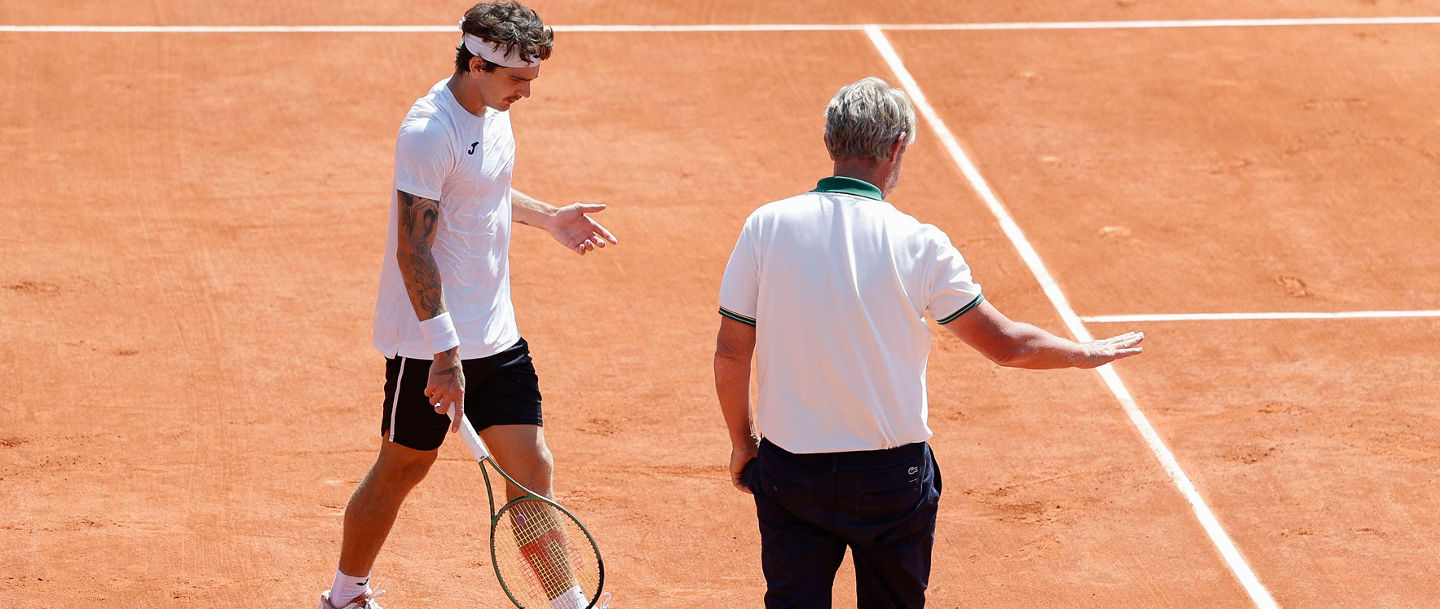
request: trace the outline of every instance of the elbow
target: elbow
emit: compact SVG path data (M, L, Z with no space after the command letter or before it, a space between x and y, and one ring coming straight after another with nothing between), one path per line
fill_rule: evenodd
M749 362L749 357L744 357L735 350L724 345L717 345L714 355L715 366L718 368L743 364L748 366Z
M408 275L414 264L417 259L417 248L407 240L401 239L397 245L395 252L395 259L398 266L402 273Z
M716 364L727 363L748 366L753 356L755 345L753 335L748 335L742 331L738 333L727 333L722 331L717 337L714 355Z
M1009 368L1018 368L1023 367L1023 357L1019 349L1013 348L1007 348L985 354L996 365Z
M725 387L740 385L748 386L749 362L742 363L735 358L717 351L714 358L713 373L717 389L723 391Z
M1006 345L986 354L992 362L1002 367L1031 369L1047 367L1040 363L1040 353L1024 341Z
M751 362L752 353L746 352L722 345L718 345L714 354L714 368L717 378L729 375L748 374Z

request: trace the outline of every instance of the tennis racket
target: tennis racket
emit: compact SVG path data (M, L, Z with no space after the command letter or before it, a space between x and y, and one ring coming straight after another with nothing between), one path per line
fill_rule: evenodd
M603 562L593 537L574 515L554 501L534 493L517 482L500 468L467 418L462 417L461 437L478 463L485 481L491 515L490 548L493 567L501 587L516 606L522 609L603 609L608 603L608 594L602 599L604 576ZM524 495L508 502L496 510L495 494L486 464L511 484L521 489Z

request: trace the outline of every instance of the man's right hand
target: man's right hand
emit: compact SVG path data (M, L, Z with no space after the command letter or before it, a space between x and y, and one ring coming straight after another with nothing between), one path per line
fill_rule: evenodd
M452 433L459 431L464 410L465 381L457 346L447 351L436 354L430 368L425 394L437 413L443 414L453 412L451 428Z
M733 446L729 467L732 485L738 490L747 494L753 494L746 484L743 476L745 469L758 455L758 440L747 445Z

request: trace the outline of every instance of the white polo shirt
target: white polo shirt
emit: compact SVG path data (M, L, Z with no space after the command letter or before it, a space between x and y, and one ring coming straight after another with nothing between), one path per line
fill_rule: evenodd
M511 178L516 149L508 113L487 108L483 116L472 115L457 102L443 80L415 102L402 123L397 139L391 211L374 318L373 344L383 355L430 359L434 356L424 339L397 262L398 197L395 190L438 201L441 212L432 249L441 278L445 305L459 334L462 360L490 356L515 344L520 338L511 301L508 259L511 225Z
M980 285L973 283L969 267L943 232L895 209L870 183L846 177L820 179L815 191L762 206L747 219L725 271L719 296L721 315L756 327L757 428L764 437L789 452L810 453L885 449L927 440L932 434L927 422L926 370L932 337L924 316L946 324L983 301Z

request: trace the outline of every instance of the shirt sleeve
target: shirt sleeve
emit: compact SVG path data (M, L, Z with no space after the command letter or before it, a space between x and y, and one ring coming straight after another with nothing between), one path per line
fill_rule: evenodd
M947 324L984 301L981 286L973 281L970 268L960 253L951 243L948 237L937 228L928 227L927 232L934 258L929 279L929 303L926 310L929 316L940 324Z
M453 165L453 151L441 126L432 119L407 119L402 125L396 142L395 159L394 187L398 190L420 197L440 201L445 177Z
M756 318L758 305L759 261L755 239L754 221L752 217L743 228L727 264L720 288L719 302L721 315L752 326L756 325Z

